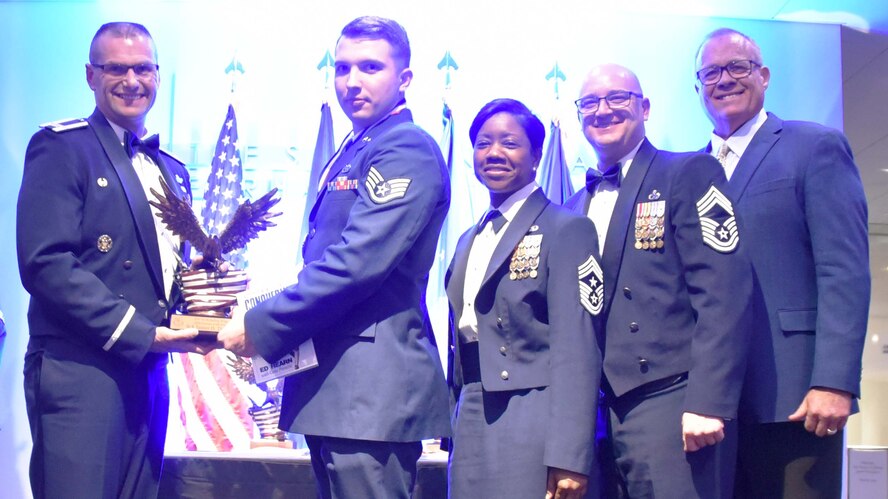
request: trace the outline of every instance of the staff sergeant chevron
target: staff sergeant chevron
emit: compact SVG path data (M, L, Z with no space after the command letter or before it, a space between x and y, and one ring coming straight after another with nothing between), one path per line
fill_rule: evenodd
M407 178L398 178L387 180L373 167L370 167L365 184L371 200L377 204L384 204L397 199L403 198L412 180Z

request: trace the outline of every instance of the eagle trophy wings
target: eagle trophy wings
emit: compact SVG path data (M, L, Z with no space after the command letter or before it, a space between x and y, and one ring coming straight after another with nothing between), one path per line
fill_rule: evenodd
M279 202L281 198L273 198L279 189L275 188L253 202L246 200L237 209L219 236L210 236L205 233L189 204L174 194L166 182L161 178L162 195L151 187L150 191L157 200L148 203L159 211L156 215L170 231L185 241L189 241L203 256L205 264L211 265L218 270L223 261L222 256L232 251L245 247L248 242L257 237L258 233L276 225L269 219L281 215L280 211L272 214L268 211Z

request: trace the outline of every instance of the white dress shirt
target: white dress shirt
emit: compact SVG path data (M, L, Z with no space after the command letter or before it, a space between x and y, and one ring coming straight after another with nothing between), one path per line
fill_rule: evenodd
M597 231L598 239L599 252L603 254L605 242L609 225L619 192L619 189L609 182L601 182L596 188L595 194L591 199L588 209L587 215L593 222ZM631 151L617 163L621 163L621 180L625 179L635 155L636 155L644 139L641 140ZM599 165L599 171L603 171L607 167L603 168Z
M151 207L159 248L162 268L163 281L166 300L170 298L171 289L175 279L175 273L180 260L179 253L179 238L170 232L156 215L160 212L157 208ZM154 196L150 191L151 187L158 192L163 193L159 179L162 175L160 168L151 158L139 150L132 158L133 167L139 179L147 199L155 200ZM113 123L109 122L123 146L124 136L125 130ZM175 190L179 187L174 185L170 188Z
M757 115L745 123L726 140L718 136L714 133L711 134L711 156L718 158L718 153L723 144L727 143L729 150L722 164L727 178L729 181L740 159L755 135L767 119L767 112L762 108Z
M498 207L490 207L488 211L496 209L502 213L506 221L505 225L495 234L492 222L487 222L481 231L475 237L469 252L463 291L463 309L458 326L460 336L463 342L477 341L478 321L474 305L475 300L479 292L494 252L507 228L527 199L540 186L534 182L531 183L512 194Z

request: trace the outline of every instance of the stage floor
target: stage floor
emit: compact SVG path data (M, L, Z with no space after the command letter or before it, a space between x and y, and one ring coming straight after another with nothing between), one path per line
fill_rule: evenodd
M239 452L172 452L166 454L158 498L166 499L182 498L219 499L275 499L280 498L299 499L316 497L315 484L307 449L294 450L290 449L260 448ZM422 456L418 464L418 471L414 499L446 498L447 453L439 451Z

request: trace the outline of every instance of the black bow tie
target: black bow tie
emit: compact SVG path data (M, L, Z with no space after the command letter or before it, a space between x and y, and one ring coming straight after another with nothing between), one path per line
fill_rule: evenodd
M503 214L498 210L492 210L487 212L478 224L476 233L480 233L490 221L493 225L493 229L494 233L498 233L506 223L506 220Z
M603 182L609 182L615 187L619 187L621 179L621 163L618 163L606 169L603 173L593 168L589 168L586 173L586 187L589 192L594 194L597 186Z
M156 134L150 136L143 140L141 140L133 134L127 131L124 137L124 145L127 153L131 158L138 152L142 152L147 155L155 161L156 161L159 153L159 136Z

